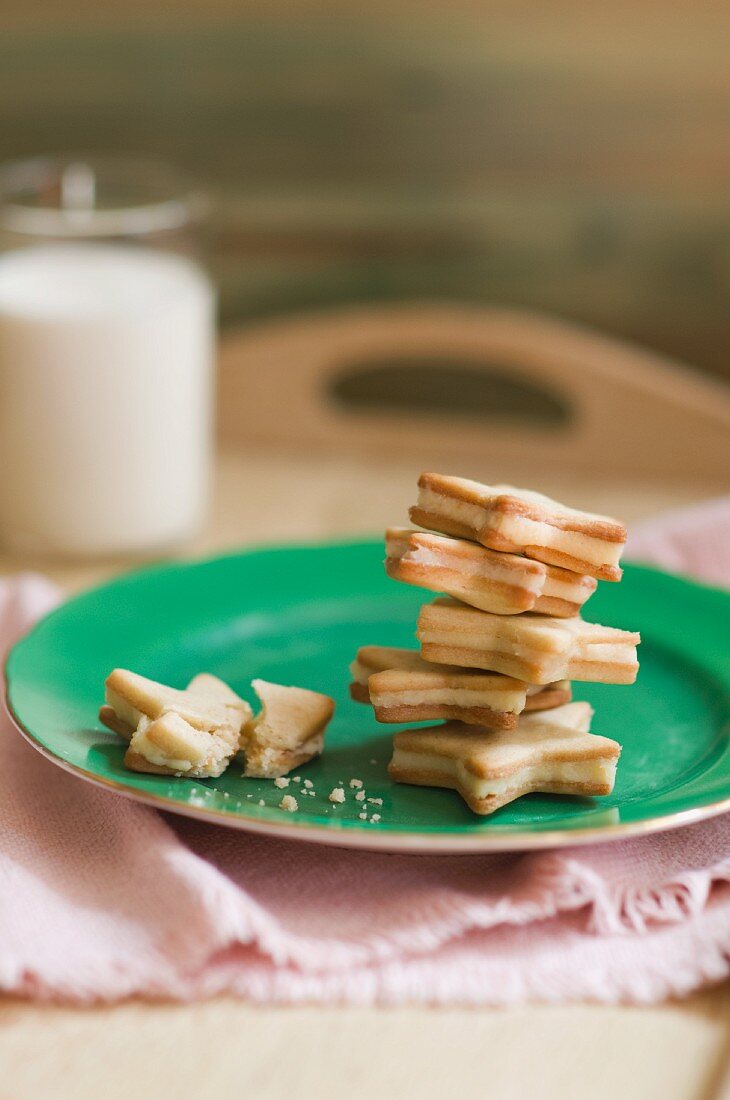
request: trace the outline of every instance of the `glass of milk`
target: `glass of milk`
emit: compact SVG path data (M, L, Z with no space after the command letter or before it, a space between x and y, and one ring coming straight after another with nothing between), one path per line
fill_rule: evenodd
M198 259L203 202L169 167L131 159L106 158L93 161L39 159L0 167L0 542L13 551L28 555L75 557L164 552L180 544L200 527L206 510L211 466L215 305L214 289Z

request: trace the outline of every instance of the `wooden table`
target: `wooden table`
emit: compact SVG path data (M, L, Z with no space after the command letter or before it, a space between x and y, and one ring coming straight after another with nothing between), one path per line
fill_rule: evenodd
M11 999L0 1003L0 1096L4 1100L67 1100L160 1100L162 1096L275 1099L291 1096L367 1100L380 1096L428 1100L463 1094L521 1100L533 1094L544 1100L702 1100L729 1095L723 1082L729 1049L730 988L702 992L686 1001L651 1008L579 1006L557 1007L530 1006L506 1010L363 1010L255 1007L226 999L190 1006L132 1003L110 1008L75 1009L27 1004ZM385 524L405 516L417 470L409 460L389 461L258 450L230 451L220 457L210 526L187 552L195 554L284 538L311 538L379 532ZM543 488L577 505L617 513L628 522L711 495L717 487L700 479L660 484L589 480L577 474L545 474ZM71 592L116 572L121 563L45 567L46 572ZM29 563L0 558L2 573L28 567Z

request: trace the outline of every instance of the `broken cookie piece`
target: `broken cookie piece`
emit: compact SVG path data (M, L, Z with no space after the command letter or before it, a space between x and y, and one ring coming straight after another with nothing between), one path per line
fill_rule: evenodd
M130 740L143 717L153 720L170 711L177 713L195 728L209 730L215 726L237 726L238 730L252 718L250 705L242 699L223 681L208 673L199 674L192 679L185 690L178 690L125 669L114 669L106 680L105 689L106 705L100 709L99 718L104 724L126 740Z
M189 681L186 691L193 694L205 697L213 701L241 712L243 721L249 720L252 714L249 704L234 692L232 688L224 681L212 674L204 672L196 675Z
M199 778L219 777L223 772L238 748L238 734L231 726L209 731L196 728L174 711L169 711L153 721L143 716L133 734L124 758L125 766L134 771L157 774L171 774Z
M242 729L241 746L245 754L244 776L262 778L278 778L320 754L323 748L325 729L334 713L334 701L326 695L301 688L280 685L256 679L251 683L262 704L262 711Z
M219 776L239 749L241 729L253 715L250 706L218 678L206 673L195 676L185 690L175 689L125 669L115 669L106 680L106 704L99 712L100 721L130 743L124 764L132 770L164 774L182 774L197 778Z

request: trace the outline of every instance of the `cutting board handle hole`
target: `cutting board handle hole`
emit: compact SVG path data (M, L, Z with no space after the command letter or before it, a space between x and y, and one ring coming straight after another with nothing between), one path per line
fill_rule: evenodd
M359 413L397 414L426 419L457 419L502 425L511 423L535 428L564 429L575 421L575 410L568 396L512 367L479 361L456 361L450 357L419 357L382 357L350 362L330 373L326 384L328 401L341 409Z

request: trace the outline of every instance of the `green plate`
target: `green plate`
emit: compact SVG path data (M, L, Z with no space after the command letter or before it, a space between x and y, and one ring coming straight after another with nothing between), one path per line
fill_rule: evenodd
M348 664L361 644L413 645L415 616L428 593L389 580L384 574L382 542L272 547L194 563L165 565L133 573L73 599L45 618L10 652L6 668L9 707L20 729L41 752L78 776L157 807L244 829L344 846L429 852L534 848L609 839L676 826L730 809L730 748L728 742L730 703L730 595L643 567L627 566L622 584L602 584L588 605L591 620L642 631L641 671L634 687L575 684L575 697L589 700L595 708L594 730L621 741L623 748L614 795L598 800L532 794L486 818L474 816L453 791L394 785L386 774L394 728L377 724L369 708L348 699ZM254 703L249 684L253 677L309 687L333 695L338 703L323 757L301 769L302 780L311 779L316 796L299 798L300 811L292 815L277 808L283 793L269 781L242 778L238 764L214 781L139 775L123 769L123 745L98 724L97 714L107 673L119 665L180 687L201 669L216 673ZM368 796L382 799L379 823L359 820L362 807L348 786L350 778L362 779ZM327 793L343 783L348 795L343 805L330 804Z

